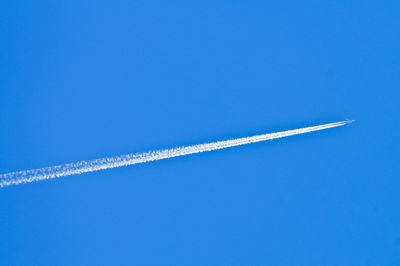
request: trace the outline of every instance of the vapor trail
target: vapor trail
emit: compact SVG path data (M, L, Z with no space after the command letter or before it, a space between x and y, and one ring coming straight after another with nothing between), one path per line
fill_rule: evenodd
M209 143L168 149L154 151L150 152L131 154L113 157L103 158L87 161L83 161L61 165L22 171L12 172L0 175L0 187L14 185L48 179L96 171L118 167L125 166L181 156L209 151L216 150L242 145L290 136L346 125L354 121L339 121L341 122L332 123L310 127L253 136Z

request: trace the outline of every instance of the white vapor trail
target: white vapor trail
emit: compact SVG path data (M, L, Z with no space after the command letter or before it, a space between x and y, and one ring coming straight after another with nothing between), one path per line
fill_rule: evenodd
M131 154L113 157L103 158L87 161L83 161L61 165L22 171L0 174L0 187L33 182L37 181L90 172L130 165L154 161L192 154L222 149L242 145L291 136L345 125L354 121L342 121L338 122L315 126L266 134L259 135L209 143L168 149L154 151L143 153Z

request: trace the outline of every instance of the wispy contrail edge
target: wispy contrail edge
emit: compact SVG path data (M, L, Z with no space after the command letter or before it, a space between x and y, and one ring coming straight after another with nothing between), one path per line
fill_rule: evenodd
M83 161L61 165L22 171L0 174L0 187L32 182L66 176L96 171L118 167L125 166L170 158L209 151L217 150L226 148L280 138L307 133L345 125L354 122L354 120L344 121L297 129L259 135L209 143L154 151L98 159L87 161Z

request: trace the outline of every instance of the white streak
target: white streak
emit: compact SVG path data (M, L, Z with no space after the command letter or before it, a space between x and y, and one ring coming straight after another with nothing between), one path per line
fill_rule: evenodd
M190 146L161 150L143 153L131 154L113 157L104 158L61 165L23 171L12 172L0 175L0 187L14 185L48 179L96 171L118 167L153 161L192 154L221 149L279 138L306 133L345 125L354 121L342 121L334 123L279 132L234 139Z

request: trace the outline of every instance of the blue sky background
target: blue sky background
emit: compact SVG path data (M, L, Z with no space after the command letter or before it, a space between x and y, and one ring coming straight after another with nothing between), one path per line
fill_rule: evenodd
M400 47L399 1L281 1L277 3L262 1L172 1L1 1L0 7L0 173L28 169L76 161L251 135L355 118L356 123L344 127L231 149L0 189L0 265L400 265L399 123Z

